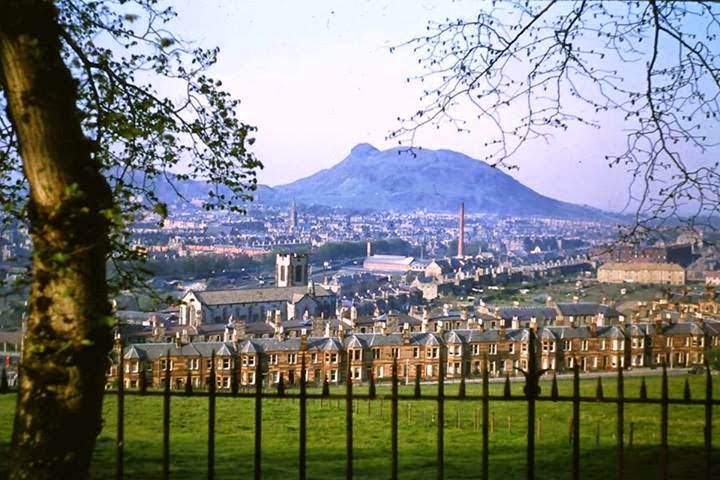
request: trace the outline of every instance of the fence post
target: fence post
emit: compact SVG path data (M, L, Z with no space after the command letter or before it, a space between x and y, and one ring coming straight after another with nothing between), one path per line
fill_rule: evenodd
M662 480L667 480L668 476L668 386L667 369L665 364L663 361L662 370L661 397L661 433L661 476Z
M618 480L623 480L624 472L624 392L623 367L618 364L617 393L617 476Z
M347 354L347 358L346 393L346 472L346 479L351 480L353 477L353 406L352 393L353 389L352 380L352 373L350 360L350 356Z
M263 361L262 356L258 351L255 371L255 404L254 421L255 425L254 432L254 480L261 480L262 476L262 463L261 459L262 445L262 397L263 375Z
M163 402L163 442L162 446L163 450L163 465L162 478L165 480L169 480L169 462L170 452L169 445L170 439L169 434L170 412L170 387L171 383L170 372L170 353L168 349L166 356Z
M397 359L393 357L392 376L391 407L391 480L397 480L398 476L398 382Z
M421 383L420 385L421 377L421 368L422 368L420 364L419 364L415 366L415 368L416 372L414 390L414 397L416 398L420 398L421 396Z
M307 419L307 414L306 410L307 406L306 389L306 373L305 352L304 349L301 353L300 392L299 405L299 413L300 417L299 422L299 476L299 480L305 480L306 476L306 457L307 427L306 423Z
M704 445L705 447L705 475L707 480L711 480L712 460L712 393L713 389L711 372L708 360L705 360L706 378L706 388L705 411Z
M538 382L539 378L543 371L538 370L535 345L536 335L534 329L528 329L528 371L524 373L526 382L525 387L525 392L528 404L527 423L527 445L526 458L527 480L535 480L535 434L536 398L539 393L540 389Z
M489 424L489 392L488 369L488 362L487 355L485 355L483 364L484 364L482 375L482 480L489 480L489 437L488 432Z
M121 337L119 343L118 374L117 405L117 425L116 448L116 479L121 480L124 476L124 344Z
M580 480L580 462L579 458L580 454L580 397L579 374L579 367L576 357L573 362L573 412L572 435L572 480Z
M438 387L437 404L437 480L443 480L444 476L444 377L446 361L444 344L440 342L439 349Z
M208 388L208 425L207 472L208 480L213 480L215 471L215 412L216 400L215 396L216 392L216 377L215 366L216 358L214 348L211 353L210 362L210 368Z

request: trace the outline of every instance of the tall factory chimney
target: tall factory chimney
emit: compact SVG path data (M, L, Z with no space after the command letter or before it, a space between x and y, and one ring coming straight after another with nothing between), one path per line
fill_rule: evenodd
M464 257L464 203L460 203L459 222L459 230L458 247L457 256L461 258Z

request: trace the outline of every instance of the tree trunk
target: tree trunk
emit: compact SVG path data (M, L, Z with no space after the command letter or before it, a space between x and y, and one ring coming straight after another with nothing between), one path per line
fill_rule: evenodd
M109 224L108 217L112 207L111 192L92 155L92 145L82 133L79 113L76 108L77 86L62 58L55 7L50 0L0 0L0 79L7 99L9 115L18 138L25 173L30 185L28 211L33 248L31 289L21 370L20 387L10 455L10 479L86 478L96 437L101 428L101 409L108 355L112 342L110 312L105 274Z

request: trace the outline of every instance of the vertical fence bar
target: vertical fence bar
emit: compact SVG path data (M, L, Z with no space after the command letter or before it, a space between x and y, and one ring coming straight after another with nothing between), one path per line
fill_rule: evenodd
M307 416L306 377L305 351L302 351L300 380L299 416L300 414L299 425L299 480L306 480L306 454L307 432Z
M704 441L705 453L705 475L707 480L712 479L712 397L713 387L710 367L707 358L705 362L706 376L706 388L705 411Z
M444 378L446 359L444 349L442 344L440 344L439 349L438 387L437 404L437 480L443 480L444 476L444 399Z
M420 398L421 396L421 374L422 366L419 364L415 366L415 376L414 393L414 397L416 398Z
M210 362L210 368L208 388L208 427L207 468L207 474L208 480L214 480L215 468L215 416L216 398L215 399L216 390L215 353L213 349L211 355Z
M580 424L580 393L579 370L577 359L574 359L573 364L573 410L572 433L572 480L580 480Z
M489 427L489 390L488 367L488 362L487 355L485 355L483 364L484 364L482 375L482 480L489 480L489 437L488 433Z
M351 480L353 477L353 407L352 392L353 388L352 383L352 372L350 358L348 354L347 359L346 394L346 444L346 479Z
M169 480L170 442L170 437L169 433L170 427L170 387L171 383L170 372L170 354L168 349L166 356L163 403L163 423L162 464L162 478L165 480Z
M261 480L262 476L262 408L263 368L263 360L261 354L257 353L255 372L255 379L254 430L254 480Z
M623 480L624 474L624 391L623 368L620 364L618 367L617 390L617 480Z
M529 328L528 347L528 370L526 373L526 382L525 391L528 405L527 418L527 441L526 458L527 480L535 480L535 416L536 398L538 387L537 383L539 375L535 353L535 331Z
M117 404L117 424L116 447L116 480L122 480L124 476L124 345L121 338L119 344L118 373Z
M662 368L661 401L661 430L660 434L661 438L661 480L667 480L668 476L668 393L668 386L667 369L665 363L663 363Z
M397 360L395 357L393 361L392 371L391 412L391 480L397 480L398 476L398 381Z

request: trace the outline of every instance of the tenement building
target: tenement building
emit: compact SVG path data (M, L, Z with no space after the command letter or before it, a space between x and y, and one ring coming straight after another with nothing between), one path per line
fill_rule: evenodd
M316 384L345 382L349 378L356 383L370 380L385 381L391 379L393 362L397 362L399 376L405 381L437 379L442 364L448 378L478 376L486 366L492 376L515 375L518 368L528 369L529 343L534 338L538 367L561 372L578 365L583 372L608 371L619 367L634 368L667 365L671 368L684 368L703 363L708 349L720 346L720 320L696 317L680 323L662 319L634 322L629 325L574 325L520 328L486 328L474 322L474 328L431 331L412 331L408 323L398 332L355 333L340 327L333 332L328 328L323 335L309 335L304 328L298 336L288 337L281 331L271 338L246 338L231 342L160 343L127 345L120 353L118 348L108 376L108 387L117 381L117 361L122 354L124 384L129 388L137 388L142 384L158 388L168 372L172 388L181 389L189 382L194 388L206 385L210 376L210 363L214 357L217 386L222 389L254 384L261 380L269 386L281 382L295 385L299 380L304 362L307 382Z
M686 278L685 270L679 264L665 263L607 263L598 268L597 275L598 281L602 283L629 283L652 284L675 285L684 285Z

